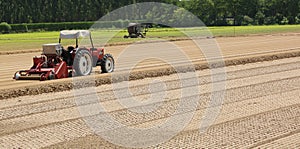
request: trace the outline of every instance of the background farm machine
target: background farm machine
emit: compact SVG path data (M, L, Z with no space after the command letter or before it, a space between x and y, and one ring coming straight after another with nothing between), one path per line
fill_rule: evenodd
M129 23L128 28L127 26L128 35L125 35L124 38L139 38L137 37L145 38L146 36L147 31L148 33L148 28L151 28L152 27L152 23Z

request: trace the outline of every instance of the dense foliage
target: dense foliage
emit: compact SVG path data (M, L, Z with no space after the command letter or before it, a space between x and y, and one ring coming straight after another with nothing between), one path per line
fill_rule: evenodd
M0 22L6 22L10 24L26 23L55 22L78 22L95 21L97 20L109 12L118 8L134 3L150 1L164 2L177 5L177 6L185 8L197 16L208 25L246 25L251 24L255 25L270 24L300 24L300 0L0 0ZM180 10L173 10L173 15L178 15L178 22L183 21L184 18L180 17ZM150 14L140 19L146 19L154 14ZM23 28L27 29L24 25Z
M66 30L79 29L89 29L94 25L96 29L97 26L103 28L124 28L131 22L127 21L124 21L120 20L118 21L103 21L97 22L95 25L95 22L66 22L46 23L31 23L13 24L1 23L0 26L0 33L17 32L17 33L21 32L36 31L56 31L63 30L68 29Z

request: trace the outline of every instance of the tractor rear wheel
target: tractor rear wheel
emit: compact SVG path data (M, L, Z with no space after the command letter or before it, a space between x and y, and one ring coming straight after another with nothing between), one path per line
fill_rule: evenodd
M105 54L102 60L101 67L102 73L110 73L114 71L114 66L115 68L114 63L114 59L112 55L110 54Z
M93 64L92 57L89 51L85 49L79 49L79 50L76 54L74 60L73 66L76 74L78 76L85 76L89 75L92 71Z

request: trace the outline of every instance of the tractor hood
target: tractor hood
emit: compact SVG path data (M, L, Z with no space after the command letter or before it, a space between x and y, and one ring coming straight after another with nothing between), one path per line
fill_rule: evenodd
M82 37L90 37L90 35L91 35L89 30L64 30L60 32L60 38L63 39L76 39Z

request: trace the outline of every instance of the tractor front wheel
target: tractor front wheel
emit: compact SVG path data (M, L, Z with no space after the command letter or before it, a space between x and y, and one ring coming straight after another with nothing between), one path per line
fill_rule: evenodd
M76 54L74 60L73 66L76 74L78 76L85 76L89 75L92 71L93 64L92 57L89 51L85 49L79 49L79 50Z
M102 73L110 73L114 71L114 66L115 68L114 63L114 59L112 55L110 54L105 54L102 60L101 67Z

